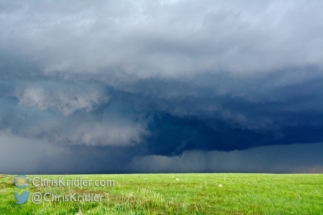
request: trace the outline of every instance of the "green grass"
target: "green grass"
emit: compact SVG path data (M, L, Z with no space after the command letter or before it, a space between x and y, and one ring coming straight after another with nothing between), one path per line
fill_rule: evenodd
M0 214L118 214L298 214L323 214L323 174L317 174L129 174L111 175L66 175L62 177L73 179L78 178L96 180L114 180L116 184L112 187L58 187L50 186L37 188L30 185L24 189L17 188L14 184L14 175L0 175ZM44 202L40 204L32 204L30 195L28 202L21 205L16 204L14 192L29 191L31 195L36 192L46 193L50 192L60 195L64 194L68 195L69 192L81 194L92 193L104 196L101 202ZM40 176L49 179L57 178L57 175ZM29 179L36 177L35 175L28 175Z

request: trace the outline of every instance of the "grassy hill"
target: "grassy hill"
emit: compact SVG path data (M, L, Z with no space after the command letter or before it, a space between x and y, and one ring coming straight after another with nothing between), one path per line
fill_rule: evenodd
M14 183L15 175L0 175L0 214L111 214L298 214L323 214L323 174L117 174L119 175L109 174L105 175L28 175L29 183L26 188L17 188ZM20 194L25 191L29 192L28 202L20 205L16 204L15 193ZM84 184L87 186L67 186L67 180L76 182L78 178L87 181L92 180L92 184ZM40 176L43 181L57 180L61 179L64 183L46 183L40 186ZM32 199L36 194L41 196L42 200L35 204ZM101 200L94 201L94 196L102 196ZM93 196L91 200L85 198ZM94 181L98 182L96 187ZM81 196L80 200L75 198Z

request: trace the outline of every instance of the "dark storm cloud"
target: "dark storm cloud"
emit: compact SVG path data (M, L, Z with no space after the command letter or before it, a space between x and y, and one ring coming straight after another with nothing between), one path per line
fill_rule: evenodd
M114 157L115 161L129 162L133 156L178 155L194 150L239 150L268 145L283 145L301 143L309 144L323 141L323 84L323 16L320 10L323 6L321 1L225 1L84 1L80 2L48 1L44 2L32 1L0 1L0 131L4 135L13 135L6 140L15 144L18 138L25 138L23 142L37 141L53 148L61 146L75 151L75 157L82 152L86 158L82 162L90 160L92 150L110 155L111 151L118 151L119 158ZM113 171L108 168L99 165L102 170ZM95 159L93 166L101 161Z
M222 152L218 151L197 151L199 150L186 151L180 156L143 155L139 150L133 147L128 148L94 147L69 147L65 145L50 144L49 142L16 137L2 133L0 139L0 144L2 155L0 158L0 168L2 173L10 174L51 173L59 174L98 173L104 173L108 172L117 173L148 172L162 173L173 172L246 172L313 173L323 173L323 163L322 158L323 148L323 143L307 144L301 144L259 147L241 151Z
M323 153L323 144L321 143L309 144L311 145L301 144L297 144L289 146L284 145L276 146L269 146L259 147L247 150L241 151L219 152L221 151L186 151L180 156L172 156L170 157L157 155L140 157L140 156L135 157L129 165L130 170L136 172L153 172L157 173L178 172L252 172L295 173L323 173L323 163L322 159Z

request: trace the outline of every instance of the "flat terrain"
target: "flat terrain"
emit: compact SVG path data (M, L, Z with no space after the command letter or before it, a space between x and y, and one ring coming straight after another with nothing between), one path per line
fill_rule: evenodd
M25 188L19 188L15 186L14 181L15 175L0 175L0 214L118 214L298 214L323 214L323 174L117 174L108 174L106 175L28 175L29 185ZM70 186L66 186L67 180L73 180L79 178L83 180L102 181L113 180L114 186ZM50 199L54 196L64 196L70 197L75 194L80 196L93 195L103 196L101 201L78 201ZM64 179L65 186L55 186L55 184L47 184L47 186L35 187L31 182L34 177L40 177L44 179ZM29 191L29 197L27 202L20 205L16 204L15 192L20 194L25 191ZM33 193L41 193L42 197L47 194L46 199L51 201L36 204L31 201ZM39 186L39 178L33 181Z

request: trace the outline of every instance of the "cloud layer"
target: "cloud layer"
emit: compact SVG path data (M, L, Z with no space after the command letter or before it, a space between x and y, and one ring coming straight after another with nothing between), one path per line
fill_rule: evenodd
M198 153L217 153L213 150L227 151L242 150L263 146L319 143L323 141L323 105L321 101L323 96L323 16L320 10L323 6L322 1L143 1L85 1L79 2L49 1L44 2L0 1L0 125L0 131L7 135L46 143L53 147L57 145L67 147L74 151L78 147L89 147L89 151L102 147L106 150L117 150L124 159L130 162L133 157L174 156L192 152L198 157ZM158 157L159 161L165 159L172 163L173 157ZM233 152L227 156L239 156Z
M261 3L257 2L189 1L153 1L114 1L106 2L98 1L94 3L86 2L72 3L60 2L17 2L13 3L3 2L1 21L1 45L2 49L21 55L37 62L45 74L62 73L68 77L70 73L112 73L116 71L134 75L143 78L155 76L170 77L192 74L198 74L202 71L227 71L235 73L248 73L263 72L294 67L318 66L322 69L322 16L319 9L321 5L321 1L266 1Z

